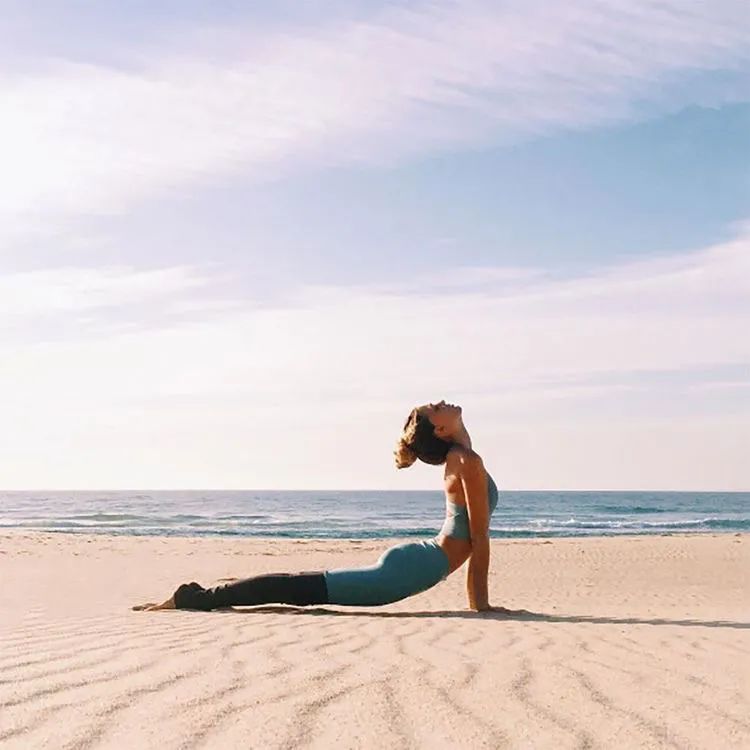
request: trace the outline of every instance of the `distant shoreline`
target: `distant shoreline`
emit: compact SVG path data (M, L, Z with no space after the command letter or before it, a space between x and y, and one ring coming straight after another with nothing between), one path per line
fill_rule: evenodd
M232 491L181 492L177 491L129 492L64 492L0 494L0 527L59 532L109 533L117 535L183 537L366 539L424 538L437 535L445 512L445 499L440 491L319 491L284 492ZM750 493L580 492L515 492L504 490L489 523L492 538L548 538L633 535L685 532L721 532L750 531Z
M263 543L268 542L304 544L310 543L341 544L351 543L362 544L383 542L394 543L428 537L428 534L420 535L415 534L407 535L356 537L339 537L298 537L278 535L271 536L211 533L195 534L191 535L179 533L169 534L149 533L116 532L110 531L32 529L20 527L1 527L0 532L0 542L5 538L14 538L21 535L37 535L68 536L84 540L87 536L93 539L111 538L117 539L168 540L186 540L237 541ZM731 536L750 539L750 530L686 530L684 531L631 533L572 534L564 535L540 534L535 536L491 535L491 541L500 543L505 542L532 543L536 542L603 540L651 539L661 537L679 537L714 538Z

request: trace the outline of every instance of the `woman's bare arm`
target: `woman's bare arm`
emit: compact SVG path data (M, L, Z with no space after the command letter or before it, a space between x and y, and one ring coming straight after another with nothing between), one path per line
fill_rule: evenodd
M467 452L461 458L461 477L468 513L472 549L467 571L467 593L470 608L476 611L483 611L489 609L488 576L490 556L489 533L489 515L487 477L481 457L474 452Z

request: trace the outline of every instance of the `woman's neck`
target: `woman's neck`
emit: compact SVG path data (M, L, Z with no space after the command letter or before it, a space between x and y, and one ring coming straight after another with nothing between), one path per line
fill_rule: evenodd
M453 443L461 446L469 450L472 450L472 443L471 438L465 427L462 424L455 434L451 435L450 438Z

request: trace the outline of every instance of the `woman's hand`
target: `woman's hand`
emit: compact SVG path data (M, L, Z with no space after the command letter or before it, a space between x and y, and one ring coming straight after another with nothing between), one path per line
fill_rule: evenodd
M530 611L523 609L514 610L499 606L493 606L489 604L483 607L474 607L472 610L479 614L485 614L489 613L502 615L510 617L525 616L533 615Z

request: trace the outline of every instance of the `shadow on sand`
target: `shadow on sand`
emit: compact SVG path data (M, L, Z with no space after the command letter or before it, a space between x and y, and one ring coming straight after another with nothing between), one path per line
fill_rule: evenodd
M742 622L726 620L679 619L550 614L525 611L491 612L477 613L465 610L407 611L396 612L371 610L340 610L323 607L298 607L283 605L262 605L250 608L230 608L214 611L218 613L266 614L271 613L292 615L385 618L442 618L495 620L504 621L526 621L560 623L625 625L637 624L740 629L750 629L750 622Z

